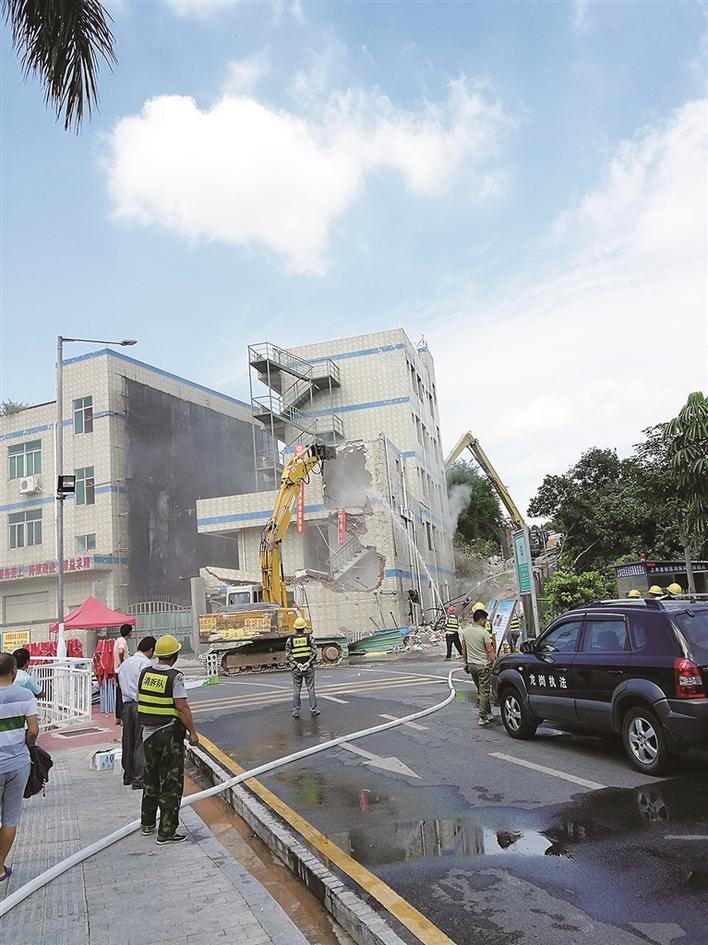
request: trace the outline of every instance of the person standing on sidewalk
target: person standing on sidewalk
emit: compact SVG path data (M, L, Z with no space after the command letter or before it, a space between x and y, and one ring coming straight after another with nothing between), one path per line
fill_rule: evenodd
M479 710L479 725L484 726L493 721L490 703L491 689L491 675L492 667L496 657L493 638L486 625L488 614L483 608L477 608L473 615L473 622L464 627L461 632L463 656L466 670L471 674L478 690Z
M459 654L462 654L459 632L459 620L454 606L450 606L447 611L445 634L446 646L446 661L451 659L453 644Z
M156 641L155 636L146 636L139 643L136 653L121 663L117 674L121 689L123 705L122 718L123 725L122 734L122 751L123 785L132 785L133 790L141 790L143 786L144 752L142 730L138 717L137 689L141 671L152 663Z
M15 657L3 651L0 655L0 823L0 882L9 878L13 871L6 863L6 859L13 844L21 815L24 791L29 776L31 763L29 748L34 745L39 731L37 705L33 693L28 689L15 683L17 668Z
M184 780L184 737L188 735L190 745L200 744L187 698L183 674L174 668L181 645L173 635L167 634L157 640L154 651L159 661L141 671L137 687L138 719L143 728L144 756L144 780L141 814L141 833L146 836L155 832L158 807L160 812L160 821L157 844L182 842L187 839L186 834L177 833Z
M115 681L116 689L115 708L116 724L122 724L122 710L123 704L121 688L118 676L118 670L121 665L129 656L127 639L132 635L133 627L128 624L123 624L120 629L120 635L116 640L114 644L113 654Z
M22 686L30 690L35 697L39 696L42 692L41 686L36 682L30 674L29 670L31 659L31 653L25 648L19 648L12 652L17 664L17 672L15 684Z
M300 717L301 703L301 691L303 679L307 687L310 710L312 717L321 714L318 708L315 687L315 673L316 649L312 642L311 631L308 632L307 622L301 617L297 617L293 624L293 633L286 641L286 658L292 673L293 687L292 714L294 718Z

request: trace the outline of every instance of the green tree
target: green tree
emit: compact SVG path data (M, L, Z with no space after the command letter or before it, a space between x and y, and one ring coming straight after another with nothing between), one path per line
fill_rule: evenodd
M28 406L26 403L20 402L15 402L11 400L7 400L0 402L0 416L8 416L19 413Z
M632 456L620 460L615 450L594 448L584 453L578 462L563 475L547 476L527 509L530 516L550 519L550 525L565 536L561 566L572 573L598 569L609 574L614 563L621 558L637 559L643 551L658 557L674 557L680 554L681 547L677 526L677 507L675 491L670 482L668 455L663 435L663 424L646 430L644 441L636 446Z
M117 61L113 49L115 39L107 23L112 19L98 0L2 0L4 19L11 26L13 47L20 54L25 77L35 75L44 87L44 100L54 108L58 119L63 116L65 130L73 127L78 132L86 114L90 115L98 101L97 82L99 55L110 66Z
M447 486L451 515L456 521L456 535L482 555L487 556L500 551L504 529L504 523L498 499L489 481L464 461L458 461L447 471Z
M547 619L551 620L570 609L582 606L596 600L614 596L613 583L610 579L597 571L582 572L578 574L563 570L557 570L546 582L544 588L544 596L548 604Z
M708 538L708 398L701 392L693 392L676 418L666 424L664 432L669 466L669 479L675 488L680 506L680 528L688 543L696 547L702 546Z

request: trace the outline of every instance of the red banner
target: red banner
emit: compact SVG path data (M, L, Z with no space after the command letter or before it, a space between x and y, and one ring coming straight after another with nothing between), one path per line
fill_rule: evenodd
M305 489L304 480L300 485L300 489L298 497L296 501L296 523L297 531L301 534L304 530L304 507ZM296 457L300 455L304 451L304 447L300 444L295 446L294 452Z
M338 540L340 545L344 545L346 538L346 512L343 508L338 511Z

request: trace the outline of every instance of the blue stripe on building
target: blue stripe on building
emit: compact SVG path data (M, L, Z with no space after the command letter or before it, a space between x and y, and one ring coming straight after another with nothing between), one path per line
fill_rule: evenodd
M251 412L251 406L235 398L195 382L130 357L120 352L107 348L105 348L62 361L64 366L107 355L164 377L238 405Z
M205 518L197 519L197 527L209 525L267 519L271 518L272 510L236 513L214 516L210 516ZM321 504L304 505L304 514L324 512L326 508Z
M49 431L55 428L55 423L47 423L38 426L16 431L12 431L4 434L0 434L0 441L30 437L35 434ZM113 417L117 419L126 420L126 414L105 410L96 412L92 415L94 420L106 417ZM73 425L73 419L64 419L62 423L62 427L69 427Z
M36 498L29 498L22 501L0 505L0 512L22 511L22 510L43 505L53 504L55 501L55 496L45 496ZM94 494L126 493L127 491L125 487L110 485L101 485L95 487ZM70 501L74 500L74 495L69 495L65 498Z
M333 412L336 414L397 405L409 402L410 398L407 396L394 398L378 401L361 403L346 405L336 405L331 409L322 409L311 411L302 411L308 417L327 416Z
M407 348L404 343L397 343L382 346L319 356L305 359L312 363L319 363L328 360L334 361L383 354Z

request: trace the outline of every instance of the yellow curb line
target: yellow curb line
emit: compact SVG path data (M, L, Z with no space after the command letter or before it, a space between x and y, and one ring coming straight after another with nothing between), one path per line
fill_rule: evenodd
M456 945L453 941L408 902L367 869L351 857L264 786L256 778L243 783L296 831L331 863L352 879L374 899L378 902L425 945ZM234 774L241 774L246 771L209 740L200 734L200 743L221 765Z

